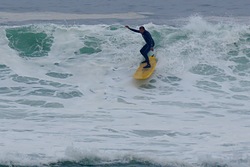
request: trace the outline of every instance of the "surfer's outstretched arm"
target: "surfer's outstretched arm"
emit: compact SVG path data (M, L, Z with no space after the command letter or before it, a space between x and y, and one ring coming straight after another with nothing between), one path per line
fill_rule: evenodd
M130 26L125 26L125 27L134 32L140 33L140 31L129 27Z

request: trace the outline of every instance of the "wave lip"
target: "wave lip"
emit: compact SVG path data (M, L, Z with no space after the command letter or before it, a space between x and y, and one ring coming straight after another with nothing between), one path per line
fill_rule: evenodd
M25 21L36 20L48 21L53 20L76 20L95 19L142 19L147 17L145 15L133 12L121 13L101 14L76 14L53 12L32 12L18 13L0 12L0 23L9 22Z

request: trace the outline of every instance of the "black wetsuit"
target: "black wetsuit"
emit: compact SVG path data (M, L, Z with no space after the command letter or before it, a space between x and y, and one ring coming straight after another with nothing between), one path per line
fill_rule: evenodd
M148 55L147 55L151 48L154 47L155 44L153 39L151 35L148 31L144 30L143 34L142 35L142 36L144 39L146 43L141 49L140 52L144 57L148 65L149 63L150 65L149 60ZM140 33L140 31L135 29L129 28L131 31L135 32Z

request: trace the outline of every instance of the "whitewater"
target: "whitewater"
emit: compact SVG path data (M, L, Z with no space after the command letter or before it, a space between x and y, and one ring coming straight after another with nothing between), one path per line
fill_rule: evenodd
M155 72L148 80L140 81L134 80L132 76L139 64L143 59L139 52L144 43L140 35L132 33L119 23L109 24L67 24L43 23L11 25L1 23L0 30L0 83L0 166L118 166L215 167L245 167L250 166L250 103L250 28L246 17L237 18L207 17L194 15L189 17L171 20L171 24L163 24L147 23L143 24L152 35L156 43L155 54L158 60ZM133 13L127 17L145 18L141 14ZM8 21L15 21L15 15L8 15ZM121 15L112 15L119 19L127 19ZM98 19L105 16L95 15ZM139 26L134 24L135 29Z

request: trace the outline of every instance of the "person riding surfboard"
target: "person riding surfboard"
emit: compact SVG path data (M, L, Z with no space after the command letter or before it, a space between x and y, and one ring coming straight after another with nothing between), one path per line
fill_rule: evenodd
M132 31L137 33L141 33L146 43L141 49L140 52L143 56L145 59L146 60L141 63L147 63L147 65L142 68L149 68L151 67L150 62L148 56L148 54L150 50L152 51L154 50L154 46L155 44L153 39L150 33L142 26L140 26L139 30L134 29L129 27L129 26L126 25L125 27Z

